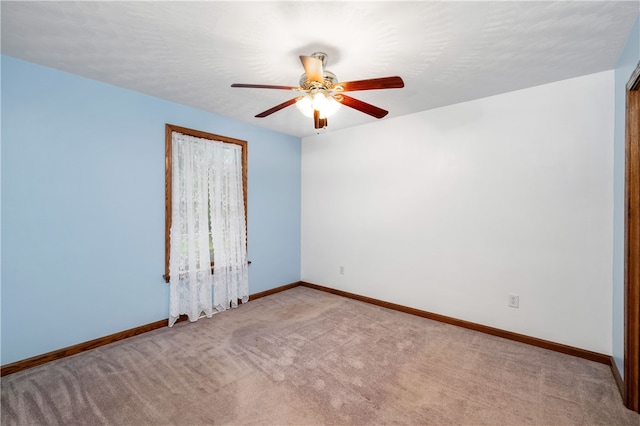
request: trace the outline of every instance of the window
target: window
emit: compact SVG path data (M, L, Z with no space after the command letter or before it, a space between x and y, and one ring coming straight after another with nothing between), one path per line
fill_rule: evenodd
M224 144L233 149L222 150L224 157L220 160L225 163L234 161L235 152L239 146L241 153L241 163L242 195L244 207L244 234L246 240L247 184L247 142L240 140L168 124L166 124L165 129L165 243L165 267L164 278L166 282L170 282L171 233L173 208L180 208L180 206L174 206L172 197L173 171L175 150L173 146L174 134L180 134ZM211 260L210 266L212 272L214 269L214 241L211 221L207 220L209 224L208 232L209 256ZM211 200L209 199L206 216L211 218ZM181 244L186 251L187 244ZM180 235L186 239L188 235ZM186 208L183 204L182 208Z

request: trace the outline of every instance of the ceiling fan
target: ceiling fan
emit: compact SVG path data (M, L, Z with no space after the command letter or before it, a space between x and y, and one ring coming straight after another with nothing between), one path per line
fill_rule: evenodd
M291 90L301 94L289 100L256 115L255 118L264 118L286 107L295 104L304 115L313 118L315 129L325 128L327 124L327 118L337 111L342 104L379 119L387 115L388 111L346 95L343 92L367 90L400 88L404 87L404 82L400 77L396 76L346 82L339 82L334 74L324 68L327 62L327 53L317 52L309 56L299 56L305 71L300 78L299 86L287 86L252 84L232 84L231 87Z

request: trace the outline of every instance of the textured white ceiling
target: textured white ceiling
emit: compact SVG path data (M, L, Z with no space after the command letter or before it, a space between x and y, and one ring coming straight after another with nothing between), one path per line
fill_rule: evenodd
M525 2L512 1L322 2L56 2L1 2L1 53L300 137L316 133L311 119L302 116L293 105L262 120L253 116L292 97L291 91L230 88L231 83L252 83L296 86L303 70L297 56L322 51L329 55L327 68L343 81L398 75L406 81L403 89L353 92L349 95L391 111L388 118L614 68L638 11L640 1L561 1ZM325 132L372 122L376 119L344 106L330 121Z

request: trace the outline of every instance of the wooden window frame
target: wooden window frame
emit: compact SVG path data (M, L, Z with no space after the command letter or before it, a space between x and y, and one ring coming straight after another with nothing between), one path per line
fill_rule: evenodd
M172 133L175 132L199 138L234 144L241 146L242 156L242 170L243 198L245 210L245 234L247 234L247 171L248 145L247 141L237 139L192 129L169 124L165 124L165 269L163 277L167 284L170 280L169 268L170 260L170 232L172 220ZM213 273L213 261L211 267Z

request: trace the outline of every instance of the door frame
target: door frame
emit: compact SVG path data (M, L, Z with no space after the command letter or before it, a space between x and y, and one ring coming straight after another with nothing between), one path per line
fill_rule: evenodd
M631 76L626 86L625 141L625 203L624 212L625 216L624 279L624 304L625 308L624 319L625 336L624 349L624 375L623 398L626 407L633 411L640 412L640 275L640 61Z

